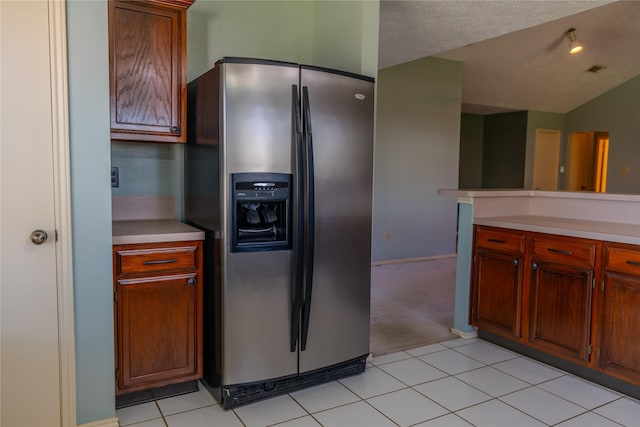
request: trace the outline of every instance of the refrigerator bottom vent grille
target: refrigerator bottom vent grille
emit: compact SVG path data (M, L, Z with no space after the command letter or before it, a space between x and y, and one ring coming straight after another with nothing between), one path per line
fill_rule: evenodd
M278 379L256 383L236 385L232 386L224 386L223 393L223 406L226 410L233 408L261 399L291 392L308 387L332 381L349 376L364 372L366 364L367 354L363 356L332 366L293 377Z

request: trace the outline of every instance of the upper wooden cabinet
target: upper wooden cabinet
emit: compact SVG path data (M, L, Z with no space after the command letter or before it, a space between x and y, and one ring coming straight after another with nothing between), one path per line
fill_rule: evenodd
M111 138L117 140L182 143L186 142L186 10L193 0L161 1L152 0L142 1L109 0L110 100Z

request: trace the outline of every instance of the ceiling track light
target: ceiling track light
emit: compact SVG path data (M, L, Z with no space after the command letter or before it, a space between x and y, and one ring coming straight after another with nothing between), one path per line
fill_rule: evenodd
M575 30L576 29L572 28L568 30L567 29L566 35L569 41L570 41L569 46L569 53L572 54L576 54L582 51L583 50L583 46L577 39L575 34Z

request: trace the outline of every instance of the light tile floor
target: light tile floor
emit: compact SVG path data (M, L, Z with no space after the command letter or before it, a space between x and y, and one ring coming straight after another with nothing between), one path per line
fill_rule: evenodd
M149 427L252 427L276 425L282 427L332 426L339 427L416 426L427 427L486 426L490 427L553 426L572 427L640 426L640 401L631 398L476 338L464 340L458 339L374 358L363 374L324 384L226 411L216 404L202 384L198 392L142 404L117 410L120 426Z

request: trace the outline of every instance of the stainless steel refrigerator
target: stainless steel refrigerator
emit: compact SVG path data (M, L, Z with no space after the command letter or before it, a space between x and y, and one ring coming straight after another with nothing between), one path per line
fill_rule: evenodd
M188 84L188 141L185 157L185 193L187 222L205 230L204 382L226 409L255 400L362 372L369 352L371 227L373 144L374 82L370 77L298 64L243 58L222 58L212 69Z

